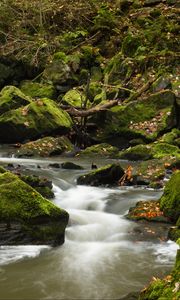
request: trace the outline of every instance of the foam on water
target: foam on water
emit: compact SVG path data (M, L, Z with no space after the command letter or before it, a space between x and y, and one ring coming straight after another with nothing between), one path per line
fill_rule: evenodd
M43 245L41 246L27 245L25 246L0 246L0 265L8 264L11 263L27 258L32 258L38 256L42 251L50 249L52 247Z

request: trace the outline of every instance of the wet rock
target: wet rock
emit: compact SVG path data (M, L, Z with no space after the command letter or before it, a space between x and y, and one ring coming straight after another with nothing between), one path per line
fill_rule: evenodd
M74 148L73 146L67 137L63 136L59 137L47 137L37 140L33 142L29 142L23 145L21 145L20 149L16 152L16 156L19 157L27 157L36 156L47 157L52 156L59 155L66 152L71 152Z
M138 201L135 207L130 208L129 212L126 217L131 220L137 221L142 220L144 220L156 222L162 222L169 223L172 221L167 217L165 217L163 212L160 208L160 204L159 201Z
M180 151L178 147L167 143L159 142L158 141L147 145L138 145L133 147L129 147L129 148L119 153L119 159L137 160L141 160L156 159L154 158L160 159L169 155L170 156L180 158Z
M106 143L101 143L103 144L98 144L88 147L84 150L80 151L76 156L81 157L94 157L98 156L103 157L114 158L118 157L119 151L120 150L116 147Z
M79 170L83 170L83 167L72 162L65 162L61 164L61 167L64 169L70 169Z
M2 245L9 244L7 245L30 244L48 244L53 245L62 244L64 241L64 232L68 222L68 213L56 206L52 203L41 196L38 192L15 175L9 172L6 172L0 175L0 222L1 226L0 243Z
M77 184L84 185L98 186L103 185L107 185L109 186L118 184L118 180L124 175L124 171L120 165L118 164L110 164L100 168L99 168L96 170L90 172L90 173L80 176L77 180Z
M62 166L58 163L51 163L50 165L49 163L49 167L53 168L57 168L57 169L61 167Z

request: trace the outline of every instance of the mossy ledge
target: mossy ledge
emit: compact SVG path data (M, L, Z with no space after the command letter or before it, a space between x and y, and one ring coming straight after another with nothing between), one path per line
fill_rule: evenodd
M38 244L59 245L64 242L64 233L68 222L69 216L67 212L57 207L52 203L44 198L35 190L30 186L21 180L15 175L9 172L0 173L0 245L7 245L30 244Z

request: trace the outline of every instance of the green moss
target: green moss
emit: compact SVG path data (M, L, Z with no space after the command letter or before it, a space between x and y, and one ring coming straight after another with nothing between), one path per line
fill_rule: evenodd
M32 187L39 193L44 197L47 199L52 199L54 196L54 194L52 190L53 186L52 187L52 182L47 179L48 178L42 177L41 177L33 175L22 175L21 173L20 178L20 179Z
M176 129L171 130L173 131L164 134L159 140L161 142L167 143L170 144L176 144L176 139L179 138L180 134L180 130Z
M156 142L146 145L137 145L133 147L129 147L129 148L121 152L120 151L119 158L123 159L136 160L145 160L154 158L157 159L163 158L167 156L175 157L178 159L180 156L180 151L178 147L165 143Z
M180 158L180 152L179 148L173 145L171 145L166 143L162 143L154 142L156 143L152 144L152 154L154 158L161 158L165 156L172 155L170 156L175 156Z
M101 6L97 12L97 14L94 19L93 21L94 23L94 30L105 30L107 32L111 30L115 27L116 23L116 19L113 11L109 9L109 7L105 4Z
M141 38L140 36L136 36L131 33L129 33L124 39L122 45L122 53L126 55L127 56L133 57L135 54L138 48L141 44Z
M52 132L57 131L62 134L66 132L70 129L72 125L72 121L69 115L64 111L57 107L57 105L51 100L45 98L40 100L33 102L28 105L21 108L4 113L0 118L0 139L5 142L9 142L20 141L27 139L27 138L32 139L37 137L45 133L47 134Z
M91 157L98 156L111 157L113 158L118 157L119 152L118 148L108 144L104 143L100 144L99 144L88 147L84 150L83 150L76 155L82 157L85 157L83 156Z
M7 86L1 90L0 97L0 114L2 114L9 111L9 110L18 108L24 105L25 105L29 104L32 100L32 99L24 94L17 88L13 86Z
M137 138L141 138L145 141L151 141L155 139L161 131L167 130L172 127L176 125L176 117L174 113L174 102L175 98L173 93L170 91L162 91L150 96L145 99L131 102L125 105L117 106L110 109L106 114L106 118L105 122L101 122L98 127L102 128L100 138L106 141L108 136L121 136L129 138L127 139Z
M163 279L162 280L157 278L158 279L153 280L147 288L142 292L141 293L139 297L139 300L170 300L175 299L173 300L178 300L180 296L180 290L176 287L179 285L180 267L180 250L177 251L177 252L175 265L171 274Z
M179 238L180 240L180 226L179 228L174 226L171 228L170 229L168 233L168 238L172 240L173 241L177 242L178 240Z
M64 231L68 221L68 213L56 206L51 202L42 197L41 195L30 186L21 180L15 175L9 172L0 175L0 221L5 222L11 226L11 223L17 223L21 224L21 230L33 240L36 240L40 243L62 243L64 239Z
M6 171L1 165L0 167L0 174L2 174L6 172Z
M129 78L132 75L135 68L135 65L131 58L125 58L122 52L120 52L118 53L108 61L107 65L104 70L104 73L107 78L108 78L108 82L111 84L121 84L122 82L125 78Z
M31 81L22 81L20 87L21 91L26 95L30 96L33 98L45 98L54 99L55 93L55 88L52 86L54 85L39 83Z
M136 145L136 146L128 148L128 149L123 151L119 154L119 158L121 159L136 160L147 160L152 158L154 156L152 156L150 147L146 145Z
M6 221L7 217L12 220L19 220L25 222L32 220L40 216L50 216L57 218L61 214L63 214L63 210L57 207L49 201L45 199L31 187L24 182L20 180L17 176L9 172L0 175L0 208L1 206L0 213L0 219Z
M73 89L69 91L68 91L63 97L61 102L66 105L68 105L81 108L82 107L83 107L85 100L85 94L81 91L76 90L78 89ZM88 103L89 105L89 100Z
M67 137L63 136L55 138L53 137L47 137L31 142L29 142L23 145L21 145L21 148L16 152L16 156L18 157L29 156L40 156L44 157L48 156L59 155L63 153L64 152L68 152L73 150L73 146Z
M178 171L174 173L169 181L170 182L167 182L164 192L160 200L160 204L162 211L163 209L164 214L170 218L175 222L176 222L180 215L180 188L179 190L180 182L180 171Z

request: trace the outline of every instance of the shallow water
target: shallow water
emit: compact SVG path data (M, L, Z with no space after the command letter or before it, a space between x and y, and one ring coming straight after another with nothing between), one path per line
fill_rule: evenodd
M66 231L66 240L64 245L56 248L44 246L6 246L0 247L0 299L118 299L130 292L140 290L154 276L162 276L168 273L174 263L177 246L174 242L164 242L154 243L150 241L140 241L138 235L132 237L132 233L137 224L126 220L124 216L130 207L140 200L158 199L162 192L139 188L102 188L82 186L76 186L76 177L90 169L90 162L81 160L74 161L85 167L85 171L54 169L48 167L49 162L55 161L60 163L69 159L65 158L45 160L23 159L0 157L0 163L5 162L17 164L22 164L29 169L24 171L44 175L53 180L55 196L54 203L65 209L70 213L70 221ZM99 166L108 162L96 161Z

